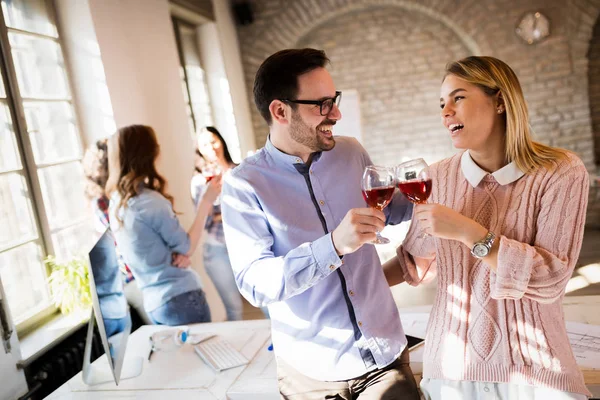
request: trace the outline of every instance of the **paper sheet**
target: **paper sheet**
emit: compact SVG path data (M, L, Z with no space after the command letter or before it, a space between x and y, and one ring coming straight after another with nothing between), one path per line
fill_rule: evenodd
M567 333L578 365L584 367L600 369L600 326L573 322L566 322Z
M429 318L429 313L401 313L400 316L403 328L406 335L410 335L419 338L425 338L426 334L427 323Z

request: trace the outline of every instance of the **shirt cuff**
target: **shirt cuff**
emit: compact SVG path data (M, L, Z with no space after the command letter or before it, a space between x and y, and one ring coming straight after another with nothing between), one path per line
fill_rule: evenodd
M317 266L324 276L326 276L335 270L343 264L342 259L338 256L333 244L331 232L330 233L312 242L311 245L313 256L317 262Z
M182 238L182 242L171 250L175 253L186 255L188 254L191 248L191 243L190 239L189 234L185 233L185 234Z

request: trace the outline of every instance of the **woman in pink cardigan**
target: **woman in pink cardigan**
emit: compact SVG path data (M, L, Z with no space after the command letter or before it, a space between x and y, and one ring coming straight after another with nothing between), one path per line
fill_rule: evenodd
M411 226L403 245L397 249L397 255L383 266L390 285L406 282L414 286L437 275L438 290L427 330L422 391L427 399L586 399L589 395L569 344L563 317L562 300L581 248L589 186L587 171L580 159L565 150L549 147L532 140L526 104L518 78L507 64L493 57L469 57L448 65L441 89L441 117L455 147L466 151L430 166L430 172L434 183L430 203L416 206Z

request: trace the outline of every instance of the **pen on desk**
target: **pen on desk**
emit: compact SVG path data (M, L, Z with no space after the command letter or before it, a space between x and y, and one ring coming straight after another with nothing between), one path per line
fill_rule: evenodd
M152 355L154 351L154 344L152 338L152 337L149 338L150 344L150 349L147 360L150 361Z

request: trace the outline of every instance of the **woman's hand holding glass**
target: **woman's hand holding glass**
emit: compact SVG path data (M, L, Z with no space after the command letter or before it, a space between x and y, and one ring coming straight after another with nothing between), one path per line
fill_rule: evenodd
M483 238L487 233L487 229L472 219L467 217L448 207L438 204L425 204L417 207L415 211L414 218L419 221L419 224L426 233L439 238L459 241L471 248L476 241Z
M198 205L200 207L202 203L211 207L218 199L221 193L222 187L222 175L219 174L212 177L210 181L207 183L206 187Z

